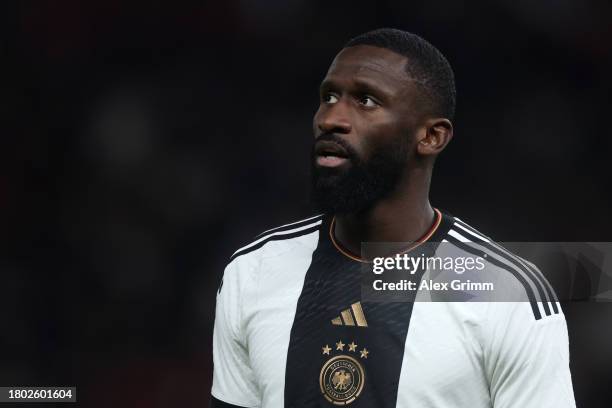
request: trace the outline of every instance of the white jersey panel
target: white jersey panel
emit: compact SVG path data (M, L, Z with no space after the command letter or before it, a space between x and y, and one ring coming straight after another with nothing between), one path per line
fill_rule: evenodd
M483 372L483 350L479 336L480 326L483 320L485 303L418 302L414 306L405 346L398 392L397 407L441 408L452 407L491 408L488 385Z
M569 368L569 351L567 328L563 313L552 315L540 320L533 320L529 304L522 303L491 303L488 312L484 334L488 341L485 347L485 369L490 385L493 408L509 408L519 406L525 408L574 408L575 404Z
M216 308L213 338L213 360L214 368L212 390L213 397L233 405L244 407L260 407L260 392L251 365L248 347L248 340L242 322L244 299L243 294L246 288L251 285L253 281L254 259L238 258L232 262L226 267L216 300Z
M245 310L244 319L249 342L249 353L251 366L255 373L262 397L262 407L283 407L286 363L291 330L295 316L297 303L303 287L305 276L312 259L312 253L316 247L319 235L318 231L289 240L272 242L266 245L257 274L257 281L249 290L253 293L251 305Z
M269 241L259 248L235 258L226 268L217 301L217 307L213 340L214 369L212 395L219 400L242 407L283 407L283 394L288 345L298 299L302 289L305 275L310 265L312 254L317 245L319 232L316 231L288 239Z

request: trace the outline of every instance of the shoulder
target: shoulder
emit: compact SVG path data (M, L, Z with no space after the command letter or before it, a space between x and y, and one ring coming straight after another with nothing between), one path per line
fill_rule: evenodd
M244 263L248 263L260 258L268 256L273 256L279 253L295 247L316 245L317 238L317 234L323 222L324 214L319 214L266 230L255 236L250 242L236 250L231 256L229 262L231 264L235 262Z
M319 237L319 231L324 221L324 215L320 214L269 229L255 236L250 242L236 250L231 256L225 268L218 290L218 295L227 288L231 291L242 293L256 281L263 261L270 258L276 258L283 261L283 266L292 266L287 265L311 254L317 246Z
M506 296L505 300L514 301L524 301L525 304L529 304L533 317L537 320L562 313L557 297L552 286L537 266L507 249L484 233L461 219L456 217L449 217L449 228L442 245L447 245L455 251L459 251L470 256L481 257L486 265L484 271L490 276L486 276L500 283L500 296Z

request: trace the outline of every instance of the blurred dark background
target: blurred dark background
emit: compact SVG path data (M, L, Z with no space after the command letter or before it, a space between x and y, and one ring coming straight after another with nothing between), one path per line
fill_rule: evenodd
M612 62L612 4L608 1L383 1L374 2L285 0L204 2L46 1L10 4L4 12L0 108L2 135L0 186L0 226L2 230L0 302L1 332L0 385L77 385L82 407L202 407L208 403L211 375L211 343L215 291L228 256L258 232L309 215L309 152L312 140L311 120L318 103L318 85L336 52L351 36L386 25L418 33L437 46L448 58L455 69L458 92L455 139L438 162L433 184L432 204L466 220L500 241L611 241L610 136L609 123ZM612 377L612 303L573 302L564 304L570 333L572 370L578 407L609 407L612 400L609 384Z

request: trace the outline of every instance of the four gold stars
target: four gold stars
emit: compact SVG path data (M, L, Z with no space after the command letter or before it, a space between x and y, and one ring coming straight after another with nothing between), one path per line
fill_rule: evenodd
M358 345L353 341L348 345L348 352L356 352L360 353L360 358L367 359L370 352L365 347L361 350L357 350ZM336 344L336 350L340 351L344 351L346 344L339 340ZM329 355L332 349L327 343L322 349L322 355Z

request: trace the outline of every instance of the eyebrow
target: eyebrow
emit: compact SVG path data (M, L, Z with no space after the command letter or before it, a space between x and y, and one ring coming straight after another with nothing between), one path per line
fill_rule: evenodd
M392 90L387 87L376 84L376 85L369 81L362 78L356 78L353 82L354 87L361 91L372 94L375 96L384 97L391 97ZM319 88L320 92L331 89L336 88L337 84L333 80L325 78L321 83Z
M319 90L321 91L329 89L334 87L335 86L334 82L326 78L321 82L321 83L319 86Z

